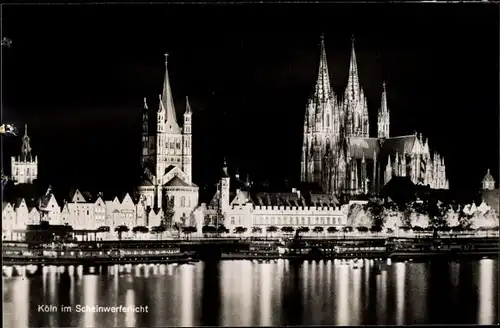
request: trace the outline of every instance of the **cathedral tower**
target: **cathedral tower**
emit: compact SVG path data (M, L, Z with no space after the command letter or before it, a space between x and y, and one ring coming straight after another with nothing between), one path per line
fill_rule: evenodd
M383 89L381 101L381 106L378 113L377 130L378 128L378 138L385 138L383 139L389 138L390 118L389 111L387 103L387 98L386 85L384 81L383 85Z
M359 81L359 77L353 36L352 40L350 64L349 71L348 82L344 96L344 108L343 113L346 126L346 130L347 136L369 137L369 123L368 116L367 101Z
M320 46L320 56L318 73L313 96L309 99L306 110L304 120L304 129L301 166L301 181L320 185L323 189L328 190L332 188L332 182L338 165L335 165L336 155L336 150L334 147L337 143L339 138L340 124L340 112L336 97L331 86L325 47L324 38L322 35Z
M25 133L22 139L21 156L17 157L11 157L11 168L12 180L16 183L32 183L38 176L38 163L37 156L32 156L30 143L30 139L27 133L27 125L25 125Z

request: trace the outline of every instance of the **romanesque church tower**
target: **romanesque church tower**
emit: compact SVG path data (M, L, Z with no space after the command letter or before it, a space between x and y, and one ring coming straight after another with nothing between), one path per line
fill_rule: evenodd
M149 110L146 99L144 99L144 108L142 116L142 151L141 162L144 172L143 180L138 190L141 195L146 206L152 209L161 209L165 207L168 200L175 202L175 219L190 215L192 210L198 203L198 187L192 183L192 113L188 98L186 97L185 111L183 117L183 126L179 127L168 71L168 65L165 59L165 73L162 93L159 97L158 102L159 106L155 116L155 131L150 131L149 116ZM169 55L164 55L167 60Z

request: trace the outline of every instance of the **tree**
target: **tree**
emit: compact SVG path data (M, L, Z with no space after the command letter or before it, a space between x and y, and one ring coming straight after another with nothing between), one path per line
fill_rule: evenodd
M313 230L313 232L318 233L318 234L323 232L324 230L324 228L322 227L317 226L319 227L314 227Z
M344 227L343 227L342 231L345 232L350 233L348 232L353 232L354 230L352 226L346 226Z
M338 229L336 227L332 226L333 227L328 227L327 230L328 233L334 233L338 231Z
M217 228L213 226L206 225L202 227L202 233L215 233L217 232Z
M248 230L246 229L248 228L239 226L233 229L234 233L241 234L245 233Z
M110 227L108 226L101 226L97 228L97 232L110 232Z
M175 208L175 200L173 196L169 197L165 195L164 197L164 201L162 202L162 206L163 216L162 225L168 228L172 227L173 219L173 217L175 213L174 206Z
M429 215L429 224L436 232L440 228L448 226L445 217L447 211L447 207L435 198L431 198L424 203L425 212Z
M229 233L229 229L228 229L223 225L219 225L217 229L217 232L220 233Z
M147 227L143 226L135 226L132 230L133 233L148 233L149 231L149 229Z
M159 226L155 226L151 228L150 232L154 234L160 234L166 231L166 230L165 226L161 225Z
M271 233L271 235L276 232L277 232L278 228L275 226L269 226L268 228L267 226L266 232Z
M381 231L384 225L386 216L387 216L386 210L384 206L380 200L371 200L367 205L368 213L370 214L372 221L372 228L376 228L374 230Z
M294 228L290 226L285 226L287 227L282 227L281 230L283 233L292 233L294 232Z
M365 226L359 226L356 228L358 231L359 232L368 232L369 230L369 228Z
M403 210L402 218L402 222L400 226L411 226L411 218L412 214L414 211L413 204L416 204L414 203L407 203Z
M253 226L255 227L252 227L252 233L262 233L262 228L257 226Z
M204 226L210 226L212 222L211 216L208 214L207 213L204 217Z
M189 226L188 218L187 217L185 213L183 213L180 219L180 220L179 224L181 229L187 226Z
M195 226L197 226L196 217L194 213L195 212L191 212L189 218L189 226L197 227Z
M130 231L131 230L127 227L129 226L121 225L120 225L115 228L115 232L117 232L119 237L119 240L123 239L122 238L122 233Z
M297 233L298 232L306 233L310 231L310 228L308 227L300 227L297 229Z
M196 227L192 226L182 227L182 232L186 235L190 235L192 233L196 233L197 231Z

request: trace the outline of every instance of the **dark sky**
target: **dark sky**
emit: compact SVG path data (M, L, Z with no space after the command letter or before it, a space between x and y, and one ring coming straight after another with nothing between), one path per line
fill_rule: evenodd
M39 156L41 178L47 181L102 188L134 185L137 181L140 149L142 98L148 96L150 107L157 109L164 71L164 53L169 52L170 75L178 117L182 117L185 96L189 96L193 110L194 181L200 185L213 184L218 176L223 156L227 156L230 167L257 179L297 181L299 177L303 119L307 99L313 89L318 67L320 34L324 32L332 84L337 92L342 92L346 86L351 34L355 35L360 79L368 99L372 135L376 134L376 117L383 80L387 81L388 99L391 115L391 134L410 134L417 130L430 138L430 145L445 156L452 188L478 188L488 166L498 180L499 156L499 104L498 6L485 4L379 4L329 5L290 4L284 5L44 5L3 6L2 33L13 41L11 49L3 49L3 120L22 126L28 124L34 152ZM5 139L5 156L20 152L21 139Z

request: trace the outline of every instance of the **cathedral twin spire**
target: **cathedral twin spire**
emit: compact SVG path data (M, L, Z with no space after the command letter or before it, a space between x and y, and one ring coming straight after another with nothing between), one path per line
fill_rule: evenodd
M331 87L326 52L324 41L324 37L322 34L321 39L320 61L319 66L318 76L315 88L315 93L314 100L317 102L325 103L329 100L333 101L333 92Z
M354 43L354 37L352 37L351 51L348 82L346 89L345 94L346 101L354 101L359 100L361 95L360 93L360 89L358 70L355 50Z

